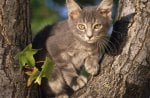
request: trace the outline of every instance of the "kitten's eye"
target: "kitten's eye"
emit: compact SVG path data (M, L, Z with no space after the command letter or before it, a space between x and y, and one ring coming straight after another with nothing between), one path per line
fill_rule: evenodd
M84 28L86 28L84 24L79 24L78 23L77 28L82 31L86 29Z
M94 29L97 30L101 28L103 26L100 24L96 24L95 26L94 24Z

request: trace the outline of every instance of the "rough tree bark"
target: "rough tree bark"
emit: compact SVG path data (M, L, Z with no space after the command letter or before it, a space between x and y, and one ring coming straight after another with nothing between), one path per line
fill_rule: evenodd
M101 63L101 71L99 75L90 80L86 87L75 93L72 97L73 98L149 98L150 96L150 1L148 0L120 0L119 3L119 11L118 18L119 22L115 24L115 30L113 34L114 36L116 40L119 40L114 43L119 50L117 54L107 54L105 55L103 60ZM117 45L121 44L119 47Z
M0 98L25 98L25 96L27 92L26 85L26 81L24 76L19 67L15 58L16 53L25 47L31 40L30 26L29 13L29 0L0 0Z

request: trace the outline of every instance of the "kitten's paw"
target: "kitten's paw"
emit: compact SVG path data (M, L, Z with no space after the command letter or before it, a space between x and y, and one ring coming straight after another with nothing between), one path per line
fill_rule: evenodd
M85 85L87 82L87 78L83 76L79 76L76 81L77 83L74 85L72 87L73 90L76 91L84 86L85 86Z
M62 94L62 95L57 96L54 98L68 98L70 97L66 94Z
M86 63L85 66L86 71L89 73L93 75L97 75L99 70L99 64L92 64L94 65Z

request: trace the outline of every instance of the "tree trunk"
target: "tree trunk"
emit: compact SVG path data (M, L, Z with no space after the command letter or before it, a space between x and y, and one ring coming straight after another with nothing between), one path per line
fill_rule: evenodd
M113 45L110 46L119 48L119 50L116 54L110 53L105 55L103 61L102 59L101 65L100 74L97 76L90 79L86 87L80 90L73 95L72 98L149 98L150 96L150 1L148 0L120 0L119 3L119 8L118 21L115 25L114 27L114 31L112 36L111 41L115 41Z
M15 55L28 44L31 40L29 13L29 0L0 0L0 98L25 98L26 94L27 94L26 81L26 80L18 65L17 61L15 59Z

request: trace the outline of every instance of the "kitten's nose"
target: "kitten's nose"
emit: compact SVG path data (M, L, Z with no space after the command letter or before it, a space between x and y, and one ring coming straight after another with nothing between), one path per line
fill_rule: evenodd
M87 36L90 40L93 36L92 32L87 32Z
M87 34L87 36L90 40L93 36L94 35L88 36Z

